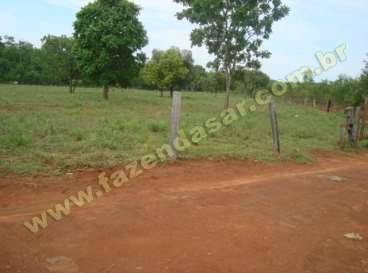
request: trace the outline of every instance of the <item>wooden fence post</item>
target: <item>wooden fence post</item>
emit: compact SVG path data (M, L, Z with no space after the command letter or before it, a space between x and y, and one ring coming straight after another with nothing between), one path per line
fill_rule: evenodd
M174 153L174 157L171 159L176 161L177 157L177 152L175 148L175 141L178 136L178 134L180 127L181 104L181 92L174 91L172 101L171 120L171 124L170 141L170 145L172 146Z
M278 122L277 115L274 102L272 99L271 102L269 104L269 112L271 123L272 132L273 144L273 149L274 153L276 153L280 155L281 151L280 142L279 131L279 127Z
M368 120L368 97L365 98L364 107L364 112L362 113L361 128L360 135L360 139L363 140L367 137L366 136L365 132Z
M345 128L345 133L347 133L349 141L350 144L353 145L355 141L354 133L355 128L354 121L354 108L352 107L347 107L346 109L345 107L344 113L346 116L346 121L344 125L343 125Z
M360 138L361 120L361 107L356 107L354 113L354 124L355 122L354 131L354 143L356 147L359 143Z

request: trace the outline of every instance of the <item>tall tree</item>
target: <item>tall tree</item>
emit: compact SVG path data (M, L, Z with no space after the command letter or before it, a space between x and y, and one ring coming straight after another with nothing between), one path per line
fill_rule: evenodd
M288 14L289 8L282 4L281 0L174 0L175 2L180 3L184 6L183 10L177 14L178 20L186 19L197 26L192 32L191 37L192 45L197 46L207 45L208 52L216 57L214 63L216 67L224 72L226 81L226 89L225 110L229 107L230 94L232 77L234 72L238 66L245 67L260 67L259 58L266 58L270 56L270 52L261 49L262 44L264 39L268 39L272 31L273 22L280 20Z
M2 81L4 80L4 76L6 72L6 61L4 52L5 48L5 43L4 45L3 40L1 36L0 37L0 81Z
M183 81L181 85L182 88L184 89L193 91L193 83L195 76L194 65L194 61L193 57L192 52L191 50L187 50L183 49L185 50L181 50L181 54L186 68L187 68L188 72L186 77Z
M85 6L77 15L77 19L74 25L75 32L74 37L76 41L75 54L82 73L94 82L103 86L103 97L108 100L109 86L117 84L125 88L129 83L139 72L140 66L144 60L144 54L140 51L148 42L147 35L142 24L138 19L140 8L133 3L126 0L98 0Z
M69 89L70 93L74 93L75 87L74 82L78 75L78 71L76 67L76 62L72 51L74 43L74 39L66 36L57 36L47 35L42 40L42 45L41 49L43 54L44 60L44 73L47 74L47 77L51 78L53 83L60 84L65 84L69 85Z
M170 90L170 95L173 95L174 88L179 87L183 82L186 78L189 72L188 68L186 66L184 57L179 49L175 48L172 48L164 52L156 50L153 52L151 60L146 64L144 71L144 79L146 83L160 90L162 97L164 90Z
M5 36L4 47L2 51L1 64L3 73L2 77L5 82L13 81L26 84L31 84L35 83L33 75L33 64L32 59L33 55L36 50L33 45L27 42L22 41L16 42L13 37Z
M365 62L365 66L363 70L361 78L362 92L362 96L368 96L368 58L367 59ZM367 56L368 57L368 53Z

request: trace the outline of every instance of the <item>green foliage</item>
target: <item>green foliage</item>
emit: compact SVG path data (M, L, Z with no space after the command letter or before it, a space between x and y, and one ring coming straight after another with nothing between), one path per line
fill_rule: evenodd
M290 98L298 102L302 102L307 99L310 104L313 100L320 105L326 105L330 100L333 104L343 106L355 106L361 104L364 100L364 93L361 87L361 81L358 79L353 79L345 75L340 75L336 81L325 81L318 83L312 81L290 84L288 93L285 96L285 98Z
M256 92L260 90L269 88L270 80L269 76L262 72L258 70L237 70L234 76L235 86L234 90L240 93L244 94L249 97L254 97Z
M128 85L130 81L139 71L140 66L144 60L144 54L139 51L148 43L147 36L142 24L138 18L140 8L133 3L126 0L98 0L85 6L77 15L77 19L74 25L75 31L74 36L76 41L75 52L79 67L84 76L88 78L97 84L105 86L119 85L124 87Z
M0 37L0 82L16 82L22 84L41 84L64 85L69 85L73 79L78 76L78 71L76 70L75 63L72 53L73 40L65 36L55 36L47 35L42 40L42 46L40 49L36 48L31 44L23 41L16 42L14 38L6 36L4 38Z
M362 101L363 97L364 97L368 96L368 58L365 62L365 66L362 73L361 78L361 93L360 98Z
M206 45L209 53L215 55L215 59L213 65L216 71L221 70L225 73L227 94L225 104L226 109L229 105L229 99L231 84L231 78L238 66L253 67L260 67L259 58L266 58L270 56L270 52L260 49L264 40L269 38L272 31L273 23L281 19L287 15L289 11L288 7L282 4L281 0L276 0L272 1L266 0L251 1L245 0L236 1L232 0L174 0L175 2L180 3L184 6L183 10L177 14L178 19L186 19L192 23L196 24L196 28L192 32L191 36L192 44L196 46Z
M185 90L189 90L194 91L195 89L194 82L197 75L196 74L198 66L194 66L194 61L191 50L181 50L181 54L184 64L184 65L188 71L188 72L185 78L181 81L180 85L180 89Z
M0 47L0 82L14 82L34 84L42 80L41 68L41 64L36 60L39 60L40 50L34 48L32 44L22 41L16 42L13 37L6 36L1 38Z
M167 51L153 50L151 59L149 61L141 72L139 77L135 79L134 87L150 89L169 90L176 88L181 90L194 91L211 92L216 93L224 90L224 78L223 73L210 71L208 73L205 68L200 65L195 65L192 56L192 52L188 50L181 50L177 48L172 48Z
M76 61L72 53L73 48L74 44L74 39L66 36L59 36L46 35L42 40L42 45L41 49L42 55L42 60L44 64L43 69L43 76L49 82L60 85L72 85L73 80L77 78L79 73L76 66Z
M179 49L175 48L172 48L166 51L159 51L157 50L153 51L152 58L146 65L144 69L143 75L145 82L149 85L162 91L167 90L173 91L174 88L180 87L185 80L188 75L189 71L186 65L184 57Z
M206 91L206 89L203 89L202 83L205 78L206 78L207 74L205 68L200 65L194 65L191 71L190 70L191 77L190 86L189 90L187 87L187 90L196 91Z
M202 77L200 82L201 90L207 92L215 93L215 94L223 92L225 88L225 81L224 74L220 72L209 72L203 77Z

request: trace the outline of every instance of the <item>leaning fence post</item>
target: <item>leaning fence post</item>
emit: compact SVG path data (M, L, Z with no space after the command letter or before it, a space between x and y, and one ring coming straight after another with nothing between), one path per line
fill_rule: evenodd
M181 105L181 92L175 91L173 94L172 104L171 115L171 124L170 141L170 145L172 146L174 154L172 160L176 160L177 158L177 152L175 146L175 140L177 139L180 126Z
M361 120L360 111L361 113L361 107L357 107L355 108L354 119L354 124L355 122L354 131L354 144L357 146L359 143L360 138Z
M277 115L274 102L272 99L271 102L269 104L269 112L271 123L272 132L273 144L273 149L274 153L280 154L281 152L280 142L279 131L279 127L278 122Z

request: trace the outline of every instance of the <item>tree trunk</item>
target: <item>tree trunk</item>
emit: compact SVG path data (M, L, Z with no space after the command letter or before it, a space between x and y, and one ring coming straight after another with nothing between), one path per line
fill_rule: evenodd
M110 99L109 98L109 86L107 85L106 84L103 88L103 98L106 100Z
M225 84L226 88L225 99L224 109L226 110L229 109L230 104L230 100L231 84L231 73L226 68L225 75Z
M73 94L74 92L73 86L73 82L71 79L69 82L69 90L70 94Z
M164 97L164 93L163 89L160 89L160 97Z
M332 106L332 100L328 100L327 109L328 114L331 110Z
M69 82L69 92L72 94L74 94L76 89L76 85L73 79L72 78Z
M170 97L173 98L173 94L174 90L172 86L170 89Z

